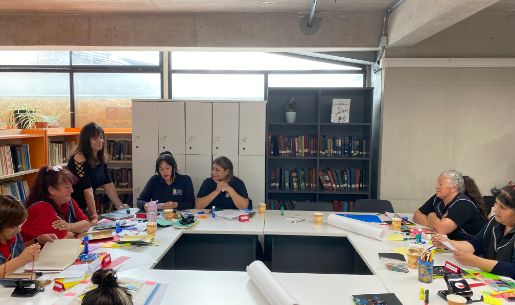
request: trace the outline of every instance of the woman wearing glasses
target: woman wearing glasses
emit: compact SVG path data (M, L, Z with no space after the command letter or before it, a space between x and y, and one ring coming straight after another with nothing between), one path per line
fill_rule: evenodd
M76 179L74 175L69 171L57 166L43 166L39 171L35 181L30 190L30 194L25 203L28 214L28 218L23 226L21 234L25 241L30 241L42 234L55 234L59 239L66 238L75 238L78 234L86 232L90 229L90 224L87 217L71 197L73 190L72 184Z
M10 195L0 195L0 278L4 277L6 273L12 273L26 264L37 258L40 252L40 243L50 242L57 238L54 234L45 234L38 236L36 244L33 240L24 243L20 234L20 230L22 226L27 218L27 211L20 202Z
M109 198L117 209L128 207L122 203L111 180L106 162L105 147L105 136L103 128L94 122L86 124L81 130L77 149L68 161L67 167L78 179L78 183L73 186L73 192L72 197L78 203L80 208L88 215L92 225L96 224L98 220L94 197L96 189L102 186Z

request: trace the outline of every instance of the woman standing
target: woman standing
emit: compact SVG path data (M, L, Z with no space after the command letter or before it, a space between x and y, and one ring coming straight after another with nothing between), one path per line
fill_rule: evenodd
M211 208L213 206L224 209L251 209L252 205L249 200L247 190L243 181L233 175L233 164L227 157L223 156L215 159L212 164L212 177L204 180L197 195L194 208L199 209Z
M115 208L120 209L126 207L121 201L111 180L106 162L107 158L105 152L105 136L103 128L96 123L92 122L84 126L81 130L78 146L76 150L70 158L67 165L68 169L78 178L78 183L73 186L73 192L72 196L79 206L89 217L91 224L94 225L98 222L98 217L95 204L95 192L97 188L102 186L110 200L114 203Z

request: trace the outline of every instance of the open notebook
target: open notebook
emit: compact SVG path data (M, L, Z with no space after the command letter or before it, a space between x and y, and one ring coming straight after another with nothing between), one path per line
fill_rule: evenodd
M34 270L39 271L61 271L72 265L81 252L81 240L77 239L60 239L46 243L34 264ZM32 269L32 264L30 263L25 266L26 271Z

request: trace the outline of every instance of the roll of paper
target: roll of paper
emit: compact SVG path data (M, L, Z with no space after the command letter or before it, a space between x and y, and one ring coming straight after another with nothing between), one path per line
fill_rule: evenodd
M253 282L268 302L272 305L298 305L298 303L273 275L269 269L260 261L255 261L246 268L248 276Z
M330 214L327 220L327 224L349 231L369 237L379 240L384 239L387 233L387 229L374 225L364 222L346 217L335 215L337 214Z

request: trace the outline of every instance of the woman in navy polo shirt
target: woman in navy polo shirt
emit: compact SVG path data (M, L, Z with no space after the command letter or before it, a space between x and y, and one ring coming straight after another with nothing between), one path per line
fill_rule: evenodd
M194 193L192 181L189 176L177 173L177 164L173 156L168 150L160 154L156 161L155 168L156 175L152 176L141 193L138 199L138 207L142 210L146 210L145 204L152 200L158 200L158 209L180 209L178 210L191 209L194 207Z
M515 190L510 186L506 186L501 191L497 197L495 203L495 214L474 238L468 241L460 241L450 240L450 242L456 249L454 252L454 257L461 265L471 266L499 275L515 278L515 253L514 249L515 243ZM444 247L440 242L448 239L444 236L440 235L433 238L433 243L440 247Z
M247 190L243 181L233 175L233 164L227 157L222 156L215 159L212 164L212 177L204 180L197 195L195 203L195 208L200 209L206 208L211 209L213 205L217 208L226 209L252 209L252 205L249 200Z

